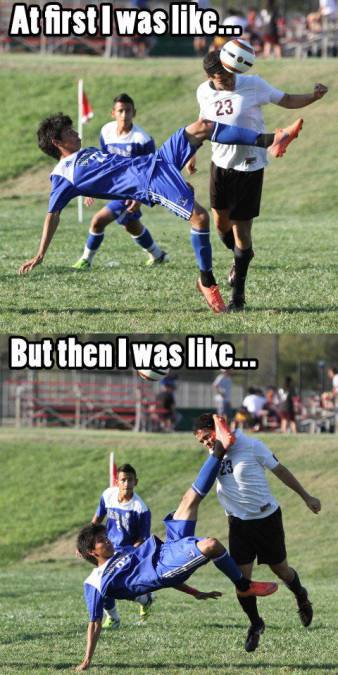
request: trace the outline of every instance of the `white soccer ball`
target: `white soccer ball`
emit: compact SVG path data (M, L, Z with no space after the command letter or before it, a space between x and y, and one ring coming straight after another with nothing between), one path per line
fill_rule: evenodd
M137 372L140 378L145 380L152 381L158 381L165 377L165 376L169 374L170 370L169 368L165 369L166 368L155 368L153 369L146 369L138 370Z
M220 52L220 59L223 66L228 72L239 74L245 73L251 68L255 61L255 53L254 49L249 42L239 38L226 42Z

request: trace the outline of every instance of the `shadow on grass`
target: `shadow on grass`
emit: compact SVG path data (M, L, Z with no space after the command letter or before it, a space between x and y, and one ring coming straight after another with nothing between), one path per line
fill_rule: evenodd
M232 663L228 666L218 663L212 663L208 662L204 664L199 662L189 664L182 662L176 662L171 664L165 663L165 673L179 668L185 671L194 671L204 667L209 670L214 670L220 672L236 670L240 672L250 669L257 673L261 669L267 672L273 668L279 668L285 670L298 669L303 672L315 670L319 671L337 671L338 663L323 663L309 664L303 663L299 664L295 663L276 663L272 664L270 660L265 663L261 661L253 663L244 662ZM163 674L164 662L143 664L127 663L118 662L118 673L122 670L129 669L132 671L142 670L145 672L152 670ZM60 663L54 665L54 670L60 670L72 667L74 668L74 664L66 663ZM112 669L112 663L100 664L93 663L93 667L98 670L105 669ZM36 665L30 664L31 668L41 668L41 664ZM15 667L16 663L6 665ZM53 668L51 663L49 667Z

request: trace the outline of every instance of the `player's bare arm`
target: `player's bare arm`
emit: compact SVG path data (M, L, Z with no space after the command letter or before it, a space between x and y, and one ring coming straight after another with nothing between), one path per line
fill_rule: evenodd
M295 477L286 467L280 464L274 469L271 471L288 487L298 494L304 501L308 507L312 512L317 514L321 509L321 505L320 500L314 497L309 494Z
M80 665L76 669L76 671L80 671L87 670L90 666L90 665L101 631L102 620L98 620L89 622L88 626L87 635L87 644L86 653L84 659Z
M60 213L58 212L47 213L44 223L42 234L38 251L34 257L22 264L19 270L19 274L24 274L30 272L33 268L42 263L42 262L50 244L57 229L60 219Z
M94 524L101 524L103 521L105 516L99 516L95 513L91 521Z
M286 93L278 104L280 106L289 109L293 109L302 108L307 106L322 98L328 91L328 88L324 85L320 83L316 83L314 86L314 90L310 93L300 94L290 94Z
M185 166L186 172L187 170L188 175L192 175L196 173L197 171L196 162L197 164L196 155L189 160Z

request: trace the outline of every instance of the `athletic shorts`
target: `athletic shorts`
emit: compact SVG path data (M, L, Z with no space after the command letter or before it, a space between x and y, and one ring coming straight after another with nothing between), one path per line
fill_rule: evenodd
M142 215L141 211L139 209L133 213L124 213L126 209L126 200L121 200L117 199L111 201L104 206L109 209L115 216L116 221L118 224L125 225L131 221L140 220Z
M208 559L201 553L197 546L197 542L202 539L195 536L196 521L172 520L172 514L170 514L163 520L166 530L166 539L161 548L159 559L156 565L156 571L160 579L163 586L174 586L186 581L197 568L207 563Z
M152 204L161 204L180 217L189 221L194 205L194 193L193 189L184 179L181 174L181 171L190 158L195 154L197 147L190 144L186 137L184 129L182 128L175 132L158 150L156 154L157 157L152 175L148 187L148 194Z
M230 554L235 560L237 564L241 565L250 563L254 561L257 556L257 564L277 564L283 561L286 557L285 538L283 526L281 509L279 507L275 512L266 518L249 520L243 520L229 515L229 550Z
M251 220L259 215L261 198L263 183L264 169L253 171L239 171L232 169L224 169L211 162L210 177L210 207L219 210L229 210L229 218L235 220Z

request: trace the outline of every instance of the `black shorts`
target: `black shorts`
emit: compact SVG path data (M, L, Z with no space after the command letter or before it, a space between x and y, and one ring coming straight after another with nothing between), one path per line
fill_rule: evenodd
M261 198L263 183L264 169L253 171L239 171L232 169L224 169L211 162L210 177L210 204L212 208L219 210L229 210L229 217L234 220L251 220L259 215Z
M277 564L283 561L286 557L285 538L283 526L281 509L279 507L275 512L266 518L250 520L244 520L231 516L229 518L229 550L231 555L239 565L243 565L253 562L257 556L257 564Z

